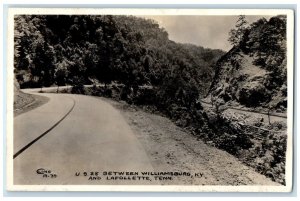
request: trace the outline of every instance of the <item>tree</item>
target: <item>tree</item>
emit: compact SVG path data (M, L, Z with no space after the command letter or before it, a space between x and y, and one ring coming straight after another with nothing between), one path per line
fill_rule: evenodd
M235 28L236 29L231 29L229 33L229 38L228 40L232 45L237 46L242 40L244 36L244 34L247 29L248 22L247 21L245 15L240 15L236 23Z
M172 73L172 77L181 77L184 81L180 84L189 86L179 86L178 95L183 103L189 105L197 94L205 92L212 77L213 65L224 52L217 50L206 49L195 45L179 44L169 40L167 32L154 21L131 16L120 16L98 15L93 16L77 15L17 15L15 19L15 68L18 80L23 87L43 87L55 84L59 86L67 84L86 84L102 82L106 85L114 81L124 84L129 88L137 89L141 85L150 85L158 87L163 84L167 74Z
M68 67L69 66L67 61L63 60L63 61L57 64L56 67L54 77L55 78L55 82L57 85L57 94L59 90L59 86L65 85L67 80L68 74L69 74Z

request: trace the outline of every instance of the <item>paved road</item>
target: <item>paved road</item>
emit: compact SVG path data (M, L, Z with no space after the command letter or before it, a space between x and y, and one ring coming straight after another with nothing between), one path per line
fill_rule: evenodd
M35 184L134 184L130 181L125 182L105 180L103 176L101 180L88 181L89 176L83 176L84 172L88 172L119 171L154 171L146 153L129 126L118 111L114 109L111 105L97 98L86 96L66 94L49 94L45 93L41 95L51 98L49 102L35 109L20 115L14 118L14 184L28 185ZM40 167L51 171L46 178L36 172ZM155 182L139 181L134 181L135 184L155 184ZM81 173L78 177L75 173ZM38 139L44 133L45 135Z
M227 111L231 111L243 114L247 114L253 116L254 116L258 119L259 119L263 118L267 123L268 119L268 115L264 113L262 113L251 111L247 111L243 109L233 108L228 106ZM270 122L273 123L279 121L287 121L287 117L283 116L275 115L271 115L270 113ZM209 103L201 101L202 106L210 108L213 106Z

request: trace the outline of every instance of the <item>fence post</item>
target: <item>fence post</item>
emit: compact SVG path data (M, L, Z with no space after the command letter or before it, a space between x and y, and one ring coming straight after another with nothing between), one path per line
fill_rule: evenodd
M268 110L268 118L269 126L271 124L270 119L270 107Z

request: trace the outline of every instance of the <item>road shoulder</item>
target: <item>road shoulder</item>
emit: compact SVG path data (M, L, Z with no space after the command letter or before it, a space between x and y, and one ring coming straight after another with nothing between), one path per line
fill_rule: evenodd
M218 149L207 145L203 142L183 129L178 127L172 122L168 118L146 112L134 106L130 106L126 103L113 101L108 99L104 99L118 109L124 117L127 122L134 131L137 137L144 147L150 159L155 171L186 171L192 174L200 173L201 177L178 177L171 181L162 181L161 184L169 184L186 185L190 184L197 185L280 185L277 183L273 182L268 178L255 172L252 168L241 163L238 159L224 151Z

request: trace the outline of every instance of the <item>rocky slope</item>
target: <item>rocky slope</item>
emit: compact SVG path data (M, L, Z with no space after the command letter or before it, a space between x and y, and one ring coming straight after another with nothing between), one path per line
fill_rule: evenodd
M286 39L286 19L283 15L270 18L270 20L262 19L250 25L245 29L241 41L236 45L217 62L215 76L210 89L211 101L217 101L221 104L225 104L234 103L248 107L255 108L270 108L279 111L285 111L287 106L287 84Z
M25 93L20 90L20 87L16 79L14 79L14 117L18 116L19 115L35 108L46 103L49 99L47 97L36 95L29 94Z
M20 109L34 101L34 97L33 99L32 95L26 94L20 91L20 87L16 79L14 79L14 110L17 111L15 110L20 110Z
M267 20L263 18L252 24L246 26L237 32L242 33L239 41L235 44L232 49L219 59L215 67L215 75L207 97L205 101L211 103L213 113L218 118L212 118L208 115L210 123L220 128L218 132L219 136L211 138L214 143L218 144L220 148L232 153L249 166L254 167L256 171L267 176L280 183L285 184L285 167L287 139L286 122L284 118L274 121L274 118L269 116L264 118L258 115L260 113L277 113L283 116L286 116L287 100L287 75L286 42L286 16L276 16ZM237 133L236 131L230 133L226 131L226 124L217 124L213 119L222 120L221 122L229 122L231 126L239 128ZM246 111L256 111L256 114L249 115L245 112L238 111L242 108ZM233 139L238 139L239 136L244 136L242 140L237 140L232 144ZM232 112L232 108L238 109ZM209 114L210 109L205 113ZM234 152L230 149L233 147Z

